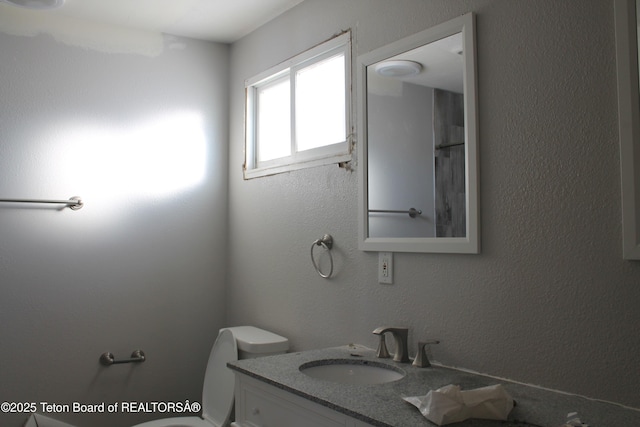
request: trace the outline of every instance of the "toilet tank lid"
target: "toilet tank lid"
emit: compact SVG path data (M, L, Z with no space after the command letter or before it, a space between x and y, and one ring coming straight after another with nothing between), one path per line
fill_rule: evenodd
M238 349L246 352L259 354L264 353L286 352L289 347L288 339L271 332L252 326L238 326L228 328L233 334L236 340Z

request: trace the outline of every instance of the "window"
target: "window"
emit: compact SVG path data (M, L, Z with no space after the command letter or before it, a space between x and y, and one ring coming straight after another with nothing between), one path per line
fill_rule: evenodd
M351 161L351 152L348 139L351 127L350 118L350 33L347 32L309 50L251 79L246 82L246 106L247 110L244 175L246 179L326 164Z

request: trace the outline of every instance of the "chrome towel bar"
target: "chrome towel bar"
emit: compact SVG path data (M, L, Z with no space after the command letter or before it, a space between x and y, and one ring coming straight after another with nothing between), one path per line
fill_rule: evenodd
M0 199L0 202L5 203L26 203L49 204L63 204L69 206L73 210L77 210L81 209L83 205L83 201L80 197L74 196L67 200L57 200L35 199Z
M435 148L436 150L448 148L452 147L465 145L465 143L463 142L460 142L456 143L451 143L445 144L445 143L437 145Z
M374 210L370 209L369 212L372 213L404 213L408 214L411 218L415 218L417 216L422 214L422 210L419 210L412 207L408 210Z
M131 355L130 359L124 359L116 360L114 355L110 352L106 352L101 355L99 360L101 364L106 366L110 366L114 364L133 363L143 363L146 359L144 352L140 350L135 350Z

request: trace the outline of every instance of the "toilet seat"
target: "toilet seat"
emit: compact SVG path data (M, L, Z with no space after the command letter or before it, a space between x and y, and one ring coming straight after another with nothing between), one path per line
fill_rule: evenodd
M210 353L205 374L202 398L202 418L193 416L187 417L175 417L158 419L136 425L132 427L223 427L229 424L234 402L235 380L234 373L227 367L227 363L238 360L238 353L236 340L231 329L221 329Z

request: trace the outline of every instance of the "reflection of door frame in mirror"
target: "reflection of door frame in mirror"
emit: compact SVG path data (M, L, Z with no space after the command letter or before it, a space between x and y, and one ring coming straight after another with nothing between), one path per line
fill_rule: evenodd
M635 0L615 0L616 51L617 57L618 89L618 103L622 200L623 258L631 260L640 260L640 103L638 59L638 44L636 32L637 24Z
M476 46L475 37L475 15L469 13L370 52L359 57L357 63L359 127L358 149L359 189L359 249L366 251L415 252L436 253L480 253L480 243L478 149ZM463 75L464 85L465 161L466 199L466 237L369 237L367 138L367 87L366 80L367 66L402 53L458 33L462 33L463 41L464 71Z

